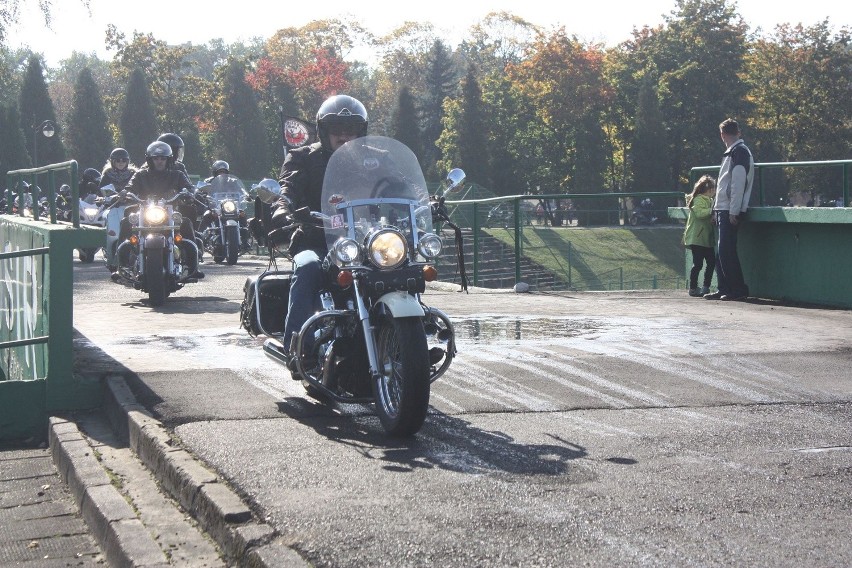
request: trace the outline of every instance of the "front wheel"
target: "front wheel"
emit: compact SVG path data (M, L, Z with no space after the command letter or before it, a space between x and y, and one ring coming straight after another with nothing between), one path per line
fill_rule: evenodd
M149 296L149 304L152 306L159 306L164 303L166 296L166 289L164 273L163 251L158 249L145 253L145 287Z
M377 335L377 353L379 365L379 376L373 379L373 389L376 411L384 429L389 435L402 437L414 435L421 427L427 414L430 392L428 347L421 318L415 317L389 318L380 325Z
M236 265L239 252L239 227L235 226L229 225L225 227L224 240L224 247L226 255L226 263L229 265Z
M83 248L78 250L78 255L80 262L88 264L93 262L98 249L96 248Z

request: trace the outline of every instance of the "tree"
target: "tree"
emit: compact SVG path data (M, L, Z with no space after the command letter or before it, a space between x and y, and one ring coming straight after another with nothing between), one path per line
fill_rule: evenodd
M100 170L103 166L113 147L113 141L109 130L101 96L90 69L86 66L79 74L75 85L73 101L69 114L66 137L70 153L77 161L81 170L90 167Z
M404 85L399 92L397 105L392 114L392 118L390 124L389 136L402 142L418 157L418 161L422 159L422 152L421 143L422 135L419 128L419 122L414 99L408 87Z
M56 118L52 102L48 93L47 84L44 77L42 64L38 56L32 54L28 61L26 70L19 97L20 125L25 134L28 148L31 152L32 165L42 165L61 162L65 161L65 151L61 138L61 131L56 123ZM40 126L46 119L53 122L58 135L47 137L43 135ZM34 142L35 135L39 137L38 141ZM34 164L37 158L39 164ZM38 155L33 157L36 150Z
M441 157L441 152L436 144L443 129L444 105L444 99L455 94L457 87L456 73L448 51L441 40L436 40L433 45L428 57L428 66L425 78L424 92L421 107L422 111L424 142L424 168L427 179L439 179L440 175L436 168L436 163Z
M120 145L128 150L132 161L137 164L142 164L145 160L145 150L150 143L157 139L159 132L148 86L144 72L140 69L136 69L130 76L125 92L124 107L121 113L120 124L121 140Z
M635 138L631 149L630 160L625 156L625 173L628 162L634 163L632 191L668 191L672 189L674 179L668 169L660 166L666 163L660 149L667 147L665 132L665 123L655 88L656 82L649 72L641 82L635 120ZM628 190L625 179L624 190Z
M491 186L491 178L488 166L489 162L487 136L488 132L484 117L485 113L483 107L482 94L479 83L476 78L475 68L471 66L461 84L461 111L458 122L459 154L460 161L457 167L464 169L468 178L484 186ZM438 162L442 174L457 165Z
M755 41L747 58L745 75L750 85L750 95L755 104L755 112L748 133L757 138L754 150L760 161L794 161L847 159L852 153L852 84L849 80L849 71L852 67L852 33L847 27L832 35L827 20L810 27L783 25L777 27L773 35ZM786 170L769 170L764 173L774 179L762 179L769 192L768 199L771 204L786 203L789 191L800 194L821 193L828 187L837 188L843 187L840 168L809 168ZM838 197L839 192L824 197L832 199ZM781 174L789 174L789 179L780 178ZM804 203L807 197L795 200Z
M8 187L5 180L6 172L29 167L30 159L26 149L25 135L20 126L21 122L17 106L13 104L6 106L0 105L0 130L3 134L0 138L0 192Z
M222 86L222 105L218 123L214 157L228 161L232 171L243 177L258 179L265 177L269 170L269 157L264 124L255 94L245 79L245 66L243 62L232 60L226 65Z

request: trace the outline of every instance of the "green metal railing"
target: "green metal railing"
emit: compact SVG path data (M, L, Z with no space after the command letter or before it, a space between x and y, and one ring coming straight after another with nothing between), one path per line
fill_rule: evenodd
M38 188L39 175L47 175L47 198L55 202L55 175L64 171L70 172L73 202L78 204L77 161L71 161L42 167L8 172L6 177L16 190L5 193L9 206L17 196L24 205L28 194L20 182L29 178L33 207L28 217L20 206L18 214L0 214L0 241L5 249L0 254L0 440L12 440L45 435L48 413L57 410L72 410L97 407L100 402L100 387L96 378L75 375L73 352L73 255L76 248L104 246L106 238L104 229L79 225L79 207L71 207L76 214L73 223L56 221L55 205L51 208L48 219L39 218L38 201L41 192Z
M624 223L631 210L623 208L624 200L648 197L672 201L683 200L684 194L680 192L655 192L627 192L584 194L554 194L520 195L475 199L446 201L451 218L457 225L472 229L472 243L465 245L467 254L473 254L473 262L471 278L474 285L480 285L481 245L482 229L487 228L487 214L483 212L486 208L505 203L511 210L511 223L504 228L514 231L513 247L515 283L522 281L522 260L524 256L524 246L523 231L525 226L531 226L536 207L540 203L564 201L603 200L619 199L619 205L610 208L580 209L570 211L560 210L552 212L561 215L563 221L570 216L576 219L606 218L599 226L615 226ZM568 243L569 255L564 269L570 277L571 271L570 243ZM665 217L666 207L662 206L658 210L661 218ZM561 251L553 251L554 258L563 258ZM562 260L555 260L557 265L562 266ZM647 279L653 283L655 277L651 276ZM587 227L591 223L583 222Z
M774 205L766 202L766 184L764 172L775 169L792 168L796 169L811 168L839 168L841 172L841 187L843 206L850 207L850 185L852 181L852 160L829 160L823 161L774 162L755 163L755 180L754 184L757 190L759 207ZM718 174L720 165L695 167L690 170L690 187L692 187L699 177L705 173Z

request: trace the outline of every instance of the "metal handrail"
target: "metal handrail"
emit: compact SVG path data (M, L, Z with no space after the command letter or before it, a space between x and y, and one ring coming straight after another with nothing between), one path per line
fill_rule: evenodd
M35 168L13 170L7 172L7 179L15 182L8 184L12 187L6 189L6 198L7 208L10 213L16 192L21 204L19 208L19 215L24 218L24 189L19 182L23 181L24 176L30 176L33 205L33 220L39 220L38 204L40 188L38 184L38 175L42 173L48 173L47 192L50 210L50 223L57 224L56 209L55 172L68 170L70 174L70 182L72 201L73 205L79 203L78 171L78 164L76 160L70 160L65 162L47 165ZM79 207L71 207L72 217L72 223L75 228L79 228L80 224L79 215Z

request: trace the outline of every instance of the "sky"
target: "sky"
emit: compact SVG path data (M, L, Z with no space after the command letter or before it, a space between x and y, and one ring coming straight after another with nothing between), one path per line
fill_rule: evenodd
M313 20L353 18L376 34L384 34L409 21L430 21L441 37L454 47L462 38L465 31L491 11L506 11L547 29L562 26L581 40L599 42L611 46L631 38L632 29L658 25L675 9L675 0L599 0L595 1L557 0L486 0L433 0L429 2L395 2L389 10L390 2L325 0L321 2L282 2L278 0L241 0L229 6L207 0L182 0L144 3L122 0L90 0L91 16L79 0L54 0L52 31L46 28L37 8L37 0L21 0L20 22L8 31L7 46L26 46L45 55L48 66L56 66L73 52L95 53L103 59L113 59L103 46L107 24L113 24L129 38L134 31L153 34L155 38L174 45L189 41L199 45L220 37L227 43L259 37L267 38L280 28L301 26ZM835 31L842 26L852 26L852 2L832 0L738 0L737 9L753 31L759 27L768 32L780 23L812 25L827 18Z

